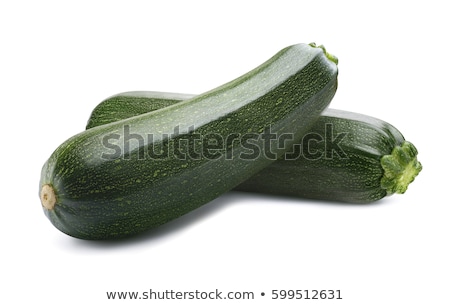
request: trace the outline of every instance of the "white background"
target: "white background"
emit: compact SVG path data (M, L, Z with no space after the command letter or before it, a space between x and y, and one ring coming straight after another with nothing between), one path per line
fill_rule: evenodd
M444 1L260 1L251 3L243 1L71 1L2 1L0 5L0 82L2 110L2 182L0 304L28 304L41 301L47 304L192 304L196 301L107 300L105 291L196 291L250 291L255 293L255 300L202 301L203 304L450 304L449 222L448 177L448 109L443 107L449 102L449 69L448 11ZM364 113L392 122L419 150L419 157L424 169L404 195L397 195L371 205L347 205L244 194L230 193L191 213L144 236L123 242L95 242L78 240L59 233L44 216L38 196L40 169L54 149L66 139L83 130L91 110L106 97L123 91L138 90L201 93L237 77L255 67L284 47L296 43L313 41L324 46L339 58L339 88L331 107ZM340 289L343 301L271 300L271 289Z

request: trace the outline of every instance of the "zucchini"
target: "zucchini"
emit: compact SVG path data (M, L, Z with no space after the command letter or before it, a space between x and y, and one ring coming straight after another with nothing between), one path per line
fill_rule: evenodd
M381 120L366 115L327 108L294 149L279 160L271 164L235 188L235 190L251 192L266 193L324 200L359 203L367 203L379 200L388 195L405 192L408 186L423 168L417 158L417 150L411 142L406 142L400 131L390 124ZM195 95L157 92L136 92L120 93L103 101L93 110L87 124L87 129L173 105L193 97Z
M66 234L83 239L109 239L125 237L149 230L181 216L214 199L235 187L283 155L307 130L331 101L337 88L337 60L322 48L311 44L299 44L285 48L257 68L226 84L188 100L159 110L89 129L72 137L58 147L43 166L40 183L40 197L44 212L54 226ZM198 138L216 141L214 149L206 142L209 154L198 153ZM268 133L275 137L274 145L267 147L263 136ZM200 145L201 153L205 147Z

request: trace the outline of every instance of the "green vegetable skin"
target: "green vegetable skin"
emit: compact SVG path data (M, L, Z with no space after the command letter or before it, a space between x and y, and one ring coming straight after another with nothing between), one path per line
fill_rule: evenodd
M366 115L328 108L321 115L295 149L236 187L235 190L327 200L361 203L369 203L395 193L403 193L421 170L422 166L417 159L417 151L413 144L406 141L400 132L389 123ZM194 97L195 95L158 92L127 92L110 97L99 104L92 112L87 125L87 129L170 106Z
M43 166L40 184L40 198L45 213L56 228L69 235L84 239L108 239L125 237L154 228L191 211L237 186L284 154L292 144L300 139L330 102L337 88L337 61L322 48L314 45L299 44L283 49L265 63L244 75L222 86L178 104L138 116L89 129L69 139L58 147ZM172 153L155 160L154 155L170 151L183 140L188 143L199 135L203 137L213 134L226 140L231 134L236 136L230 142L226 141L219 155L182 159L182 153L195 153L190 145L178 151L179 155ZM267 158L264 153L257 154L250 159L241 157L248 154L249 145L261 153L266 149L262 136L268 129L277 137L288 134L294 137L283 147L275 145L270 149L276 158ZM246 138L249 134L257 137Z

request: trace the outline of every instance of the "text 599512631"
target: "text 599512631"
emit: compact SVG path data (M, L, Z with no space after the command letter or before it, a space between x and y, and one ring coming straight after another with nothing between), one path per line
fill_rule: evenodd
M333 299L340 300L342 299L341 292L340 290L303 290L297 289L299 290L272 290L271 295L272 299L295 299L312 300L316 299L319 300L323 300L327 299L329 300Z

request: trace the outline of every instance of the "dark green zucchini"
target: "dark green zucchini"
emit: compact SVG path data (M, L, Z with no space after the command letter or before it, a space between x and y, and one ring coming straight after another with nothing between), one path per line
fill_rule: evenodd
M369 116L338 110L326 109L295 148L281 159L273 163L235 188L236 190L328 200L361 203L373 202L393 193L404 193L421 169L421 165L417 160L417 150L411 143L407 142L399 131L391 124ZM126 92L111 97L100 103L92 112L86 128L97 126L170 106L192 97L195 95L154 92Z
M124 237L154 228L191 211L237 186L284 154L294 143L300 139L330 102L337 88L337 66L335 58L326 53L324 48L313 45L299 44L283 49L262 65L234 80L215 89L175 105L119 121L92 128L72 137L58 147L43 166L40 184L40 198L45 213L55 227L67 234L81 239L107 239ZM264 134L274 135L275 139L270 147L265 146ZM209 140L198 144L198 139Z

